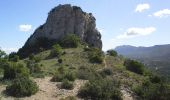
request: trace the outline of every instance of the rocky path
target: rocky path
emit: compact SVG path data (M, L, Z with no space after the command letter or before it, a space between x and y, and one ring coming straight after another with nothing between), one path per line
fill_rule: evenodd
M38 87L39 85L39 90L36 94L29 97L19 98L19 100L59 100L62 98L64 98L70 96L76 96L80 87L84 85L87 81L83 80L75 80L74 84L74 88L73 90L69 90L61 89L57 86L61 84L61 82L52 82L50 81L51 77L46 77L44 78L37 78L33 80L37 83ZM16 99L18 100L17 98L9 97L7 97L3 95L1 95L0 98L0 100L16 100ZM0 90L1 94L5 89L5 86L0 86ZM79 99L78 97L77 100Z

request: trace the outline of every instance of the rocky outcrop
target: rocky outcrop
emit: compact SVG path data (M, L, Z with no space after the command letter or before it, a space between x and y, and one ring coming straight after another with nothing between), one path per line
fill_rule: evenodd
M69 5L71 4L68 4L64 5L60 5L54 8L49 12L48 17L46 23L37 28L33 34L27 41L25 45L20 49L19 54L20 52L22 53L26 51L22 50L23 48L30 47L37 45L37 43L38 39L42 38L46 40L54 41L58 41L63 38L66 34L71 34L69 33L75 34L79 36L81 40L85 42L91 46L97 47L101 49L102 47L101 35L97 29L96 28L96 22L95 24L96 19L94 17L91 13L87 13L83 11L82 10L80 7L74 6ZM43 41L46 42L48 41Z

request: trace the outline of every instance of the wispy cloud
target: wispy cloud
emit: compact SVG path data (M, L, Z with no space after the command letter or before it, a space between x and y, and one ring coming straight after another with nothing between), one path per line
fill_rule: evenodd
M153 12L153 16L163 18L161 17L166 17L170 16L170 9L162 9L164 10L160 10L154 13Z
M154 32L155 30L156 32L156 28L154 27L138 28L140 27L131 27L133 28L129 28L122 34L117 36L116 39L120 39L129 38L140 36L145 36L150 34Z
M27 32L31 30L32 29L32 25L26 24L21 24L23 25L19 25L19 30L23 32Z
M138 4L135 10L135 12L143 12L145 10L150 9L150 5L146 3L142 3L144 4Z

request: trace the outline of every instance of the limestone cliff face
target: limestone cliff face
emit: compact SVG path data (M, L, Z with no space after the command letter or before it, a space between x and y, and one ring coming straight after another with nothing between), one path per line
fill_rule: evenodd
M23 48L30 47L36 45L38 39L41 38L45 38L49 40L52 40L57 41L63 38L66 34L71 34L69 33L75 34L79 36L81 40L85 42L91 46L100 48L101 50L102 46L101 35L97 29L96 28L96 22L95 24L96 19L94 17L91 13L87 13L83 11L82 10L80 7L74 6L69 5L71 4L67 4L65 5L60 5L54 8L50 11L46 22L38 28L37 28L33 34L27 41ZM20 52L24 52L21 47Z

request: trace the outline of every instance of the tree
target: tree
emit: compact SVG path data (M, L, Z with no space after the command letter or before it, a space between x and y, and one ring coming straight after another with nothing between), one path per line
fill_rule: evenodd
M78 47L79 43L80 43L80 39L77 35L73 34L68 34L62 39L61 44L62 47L70 48L74 48Z
M4 65L4 77L2 78L7 79L14 79L18 77L23 77L21 76L25 77L29 77L29 71L23 64L11 62Z
M16 52L13 52L9 54L9 61L18 62L19 61L19 57Z
M54 46L53 44L53 49L51 51L50 56L53 57L60 57L62 53L62 49L60 45L59 44L55 44Z
M38 87L37 84L28 78L26 77L19 77L17 78L13 81L11 85L7 86L6 89L7 93L12 96L18 97L31 96L31 95L36 93L38 91Z
M108 54L112 56L117 56L118 55L116 51L114 50L108 50L107 53Z
M137 61L128 59L128 61L127 59L124 63L124 67L125 66L127 70L134 72L138 74L144 74L145 68L144 70L144 65L141 63Z
M6 55L6 53L4 51L0 50L0 58L7 56Z

